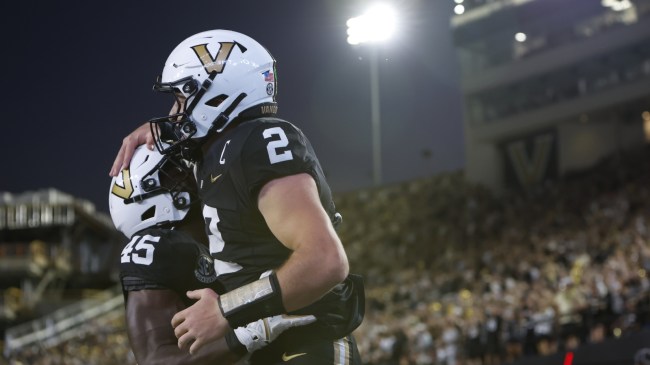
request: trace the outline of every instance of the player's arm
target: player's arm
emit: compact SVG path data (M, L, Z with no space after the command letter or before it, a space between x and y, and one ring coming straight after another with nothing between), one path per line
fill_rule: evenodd
M262 187L258 196L258 206L273 234L287 247L293 251L289 258L276 272L255 282L229 292L220 297L212 291L205 289L188 292L188 297L198 302L173 316L172 321L179 348L189 348L190 353L195 353L204 346L225 336L230 330L260 318L300 309L318 300L334 286L345 279L348 273L348 261L340 241L319 199L315 182L309 174L301 173L271 180Z
M289 258L276 272L278 282L280 287L284 309L290 312L304 307L316 301L347 276L349 268L347 258L341 242L333 227L330 219L320 201L317 187L313 177L305 172L272 180L263 186L258 197L258 206L271 231L280 242L293 251Z
M155 145L154 137L151 131L151 126L149 122L145 122L133 131L123 139L122 144L120 148L109 173L109 176L115 177L119 174L121 170L129 166L136 148L141 145L145 144L149 150L153 150ZM177 102L175 102L170 111L170 115L177 113L182 107L184 102L184 98L177 98ZM160 128L157 125L156 128Z
M138 364L143 365L163 364L168 365L219 365L234 364L246 355L265 347L288 328L310 324L317 319L313 316L275 316L262 319L252 322L247 325L228 332L226 336L190 353L180 350L177 344L177 339L170 325L169 319L178 311L184 309L185 305L178 294L171 290L142 290L129 292L127 303L127 330L132 348Z
M148 149L153 150L154 146L154 139L150 128L150 124L147 122L140 126L124 138L121 146L116 157L109 173L109 176L117 176L121 170L129 166L132 157L136 148L141 145L146 144Z
M127 329L129 340L138 364L143 365L165 364L203 365L233 364L241 358L241 354L234 354L229 348L225 340L217 341L210 346L206 346L192 355L187 352L179 350L177 346L177 340L168 320L178 311L186 307L179 296L173 290L141 290L129 292L126 309Z

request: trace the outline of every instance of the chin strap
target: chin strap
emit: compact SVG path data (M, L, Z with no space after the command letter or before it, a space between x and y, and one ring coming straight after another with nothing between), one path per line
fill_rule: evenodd
M124 204L129 204L139 202L157 195L163 194L165 191L162 189L157 189L146 193L134 196L124 200Z
M215 132L221 132L227 126L230 119L230 115L234 110L241 102L247 95L246 93L240 93L226 109L216 117L208 131L208 135Z

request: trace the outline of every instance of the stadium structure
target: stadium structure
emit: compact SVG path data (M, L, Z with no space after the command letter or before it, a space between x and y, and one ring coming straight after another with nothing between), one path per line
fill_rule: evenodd
M458 0L451 23L461 69L466 150L466 178L498 190L519 187L526 188L591 167L604 157L645 145L650 135L650 0L611 0L577 1L555 0Z
M89 315L94 318L102 308L97 306L98 302L108 303L113 307L122 305L121 293L107 296L107 292L116 294L118 256L126 238L115 229L108 215L96 211L93 204L54 189L46 189L15 194L6 192L0 195L0 291L0 333L6 338L5 351L39 342L45 338L63 339L62 333L86 321ZM88 308L90 300L91 314L86 313L82 308ZM26 321L33 321L25 327L19 326Z

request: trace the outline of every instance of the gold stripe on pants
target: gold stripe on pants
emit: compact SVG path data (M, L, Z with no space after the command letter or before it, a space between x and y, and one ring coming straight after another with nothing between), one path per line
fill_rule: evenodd
M349 342L346 336L338 340L334 341L333 346L334 344L334 365L350 365L350 353Z

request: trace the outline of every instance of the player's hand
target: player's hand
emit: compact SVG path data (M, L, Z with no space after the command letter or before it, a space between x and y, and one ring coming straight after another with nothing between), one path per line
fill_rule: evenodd
M202 346L222 338L230 328L227 321L222 314L218 304L218 295L212 290L207 288L187 292L188 298L198 300L193 305L179 312L173 316L171 323L178 341L178 346L181 350L189 348L190 354L195 354Z
M121 170L129 166L132 157L136 148L141 145L146 144L150 151L154 149L154 139L148 121L136 129L124 138L122 144L110 171L108 175L115 177L119 174Z

